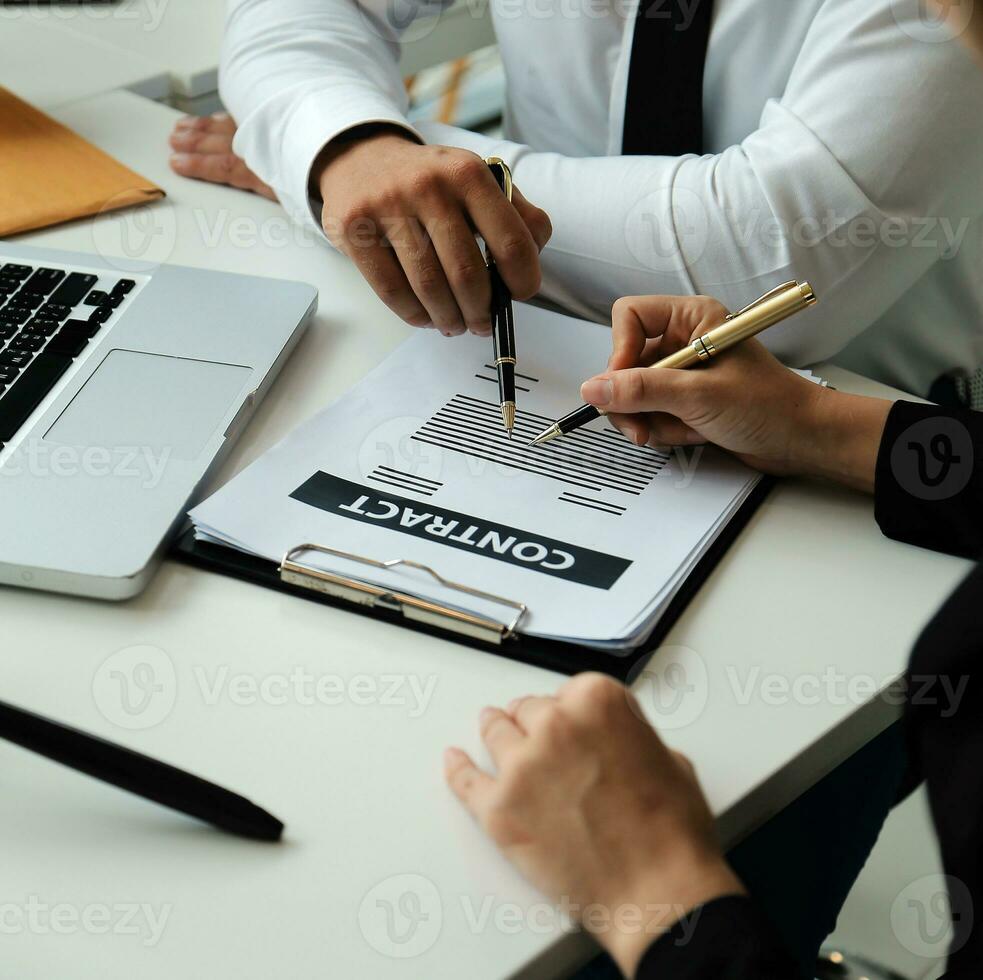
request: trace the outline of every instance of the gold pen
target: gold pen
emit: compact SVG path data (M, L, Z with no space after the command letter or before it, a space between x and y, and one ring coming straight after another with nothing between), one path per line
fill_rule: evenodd
M754 336L817 303L817 297L808 282L791 281L773 289L737 313L728 315L724 323L651 367L659 369L684 369L707 363L724 351ZM563 436L607 414L594 406L586 405L558 420L532 440L530 446L542 444Z

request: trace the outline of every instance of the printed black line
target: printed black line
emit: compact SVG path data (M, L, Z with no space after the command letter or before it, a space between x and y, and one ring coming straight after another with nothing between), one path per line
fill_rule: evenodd
M610 510L587 503L583 503L578 500L570 500L560 496L559 501L569 503L581 507L592 509L610 516L619 517L624 516L621 512Z
M611 465L611 458L617 459L619 465L628 466L635 470L650 471L649 475L653 477L666 465L667 461L654 452L641 457L625 451L619 446L602 444L581 438L581 433L577 432L560 441L540 447L537 452L547 451L555 453L561 450L566 451L576 448L579 456L588 451L602 454L606 465ZM437 412L433 418L443 417L462 416L488 423L490 434L497 431L495 424L498 419L498 409L496 405L494 414L485 410L479 410L472 406L465 406L449 403ZM541 430L538 425L529 422L522 416L528 413L523 412L517 416L514 432L522 437L537 435ZM624 449L630 448L626 440Z
M565 458L579 465L584 465L586 456L591 461L590 465L598 466L606 471L614 469L650 482L667 464L658 458L648 461L635 460L604 447L589 443L585 446L574 438L547 444L533 449L527 446L520 448L538 455L547 454L554 457ZM489 436L498 435L494 420L470 413L442 409L433 419L451 420L459 424L469 422L473 425L489 426ZM524 433L517 420L515 432L521 439L536 432L535 427Z
M488 377L480 374L475 374L476 379L485 380L497 384L497 378ZM530 393L531 389L516 384L515 386L516 390L521 392Z
M540 379L517 372L515 372L515 376L534 383L539 383ZM496 366L492 364L485 364L484 367L495 372Z
M437 422L476 429L490 438L501 442L514 451L545 458L554 457L553 461L557 463L571 463L577 466L590 465L608 472L613 469L632 479L647 483L659 473L665 464L660 461L653 461L647 466L640 466L636 461L630 461L611 453L603 453L599 448L568 445L560 451L555 448L548 454L543 451L551 446L532 448L524 443L525 434L519 429L516 434L521 438L519 444L509 440L506 434L495 425L495 420L463 412L441 410L427 424Z
M428 491L416 486L406 483L402 483L386 479L373 475L369 475L368 479L391 486L396 487L411 492L417 493L422 496L429 497L434 496L433 492Z
M597 492L603 491L605 487L551 472L516 464L511 461L501 459L490 453L476 450L466 450L456 449L456 451L465 451L471 456L493 462L505 463L515 469L566 484ZM425 437L419 433L411 437L413 440L443 448L455 450L455 447L444 442ZM623 492L636 496L640 496L639 492L627 490Z
M628 510L625 506L605 501L581 497L579 495L567 492L565 492L560 496L570 497L588 503L601 504L623 511Z
M648 458L654 455L664 457L667 461L670 457L668 453L646 447L637 447L619 433L603 430L580 429L573 435L588 438L595 438L607 441L615 441L622 449L631 451L635 455ZM468 395L459 394L450 399L449 405L460 399L475 403L487 409L498 409L496 405ZM556 419L523 410L522 415L529 419L539 420L546 424L553 423Z
M555 473L569 478L569 474L599 482L601 486L592 486L591 489L601 489L606 485L611 489L638 494L647 488L649 482L613 475L609 471L600 473L586 472L584 468L564 462L539 462L535 459L517 455L509 449L507 439L499 445L490 445L487 433L480 429L473 431L468 427L433 419L418 431L444 441L445 448L477 455L472 451L476 447L489 451L498 450L500 458L496 461L519 468L517 460L542 468L534 470L544 475Z
M437 490L445 484L441 482L421 477L380 464L375 471L383 471L407 479L432 486Z

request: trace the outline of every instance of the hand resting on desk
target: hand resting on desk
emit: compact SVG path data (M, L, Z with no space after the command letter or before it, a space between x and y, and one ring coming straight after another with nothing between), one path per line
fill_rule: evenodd
M505 709L485 708L480 720L482 738L498 770L495 777L477 767L466 753L454 747L445 754L446 777L452 789L502 851L532 883L557 902L565 903L613 957L626 976L632 976L645 950L662 933L691 910L721 896L743 894L743 887L724 859L716 839L713 819L689 761L666 747L644 717L630 690L601 674L582 674L563 685L554 697L526 697L513 702Z

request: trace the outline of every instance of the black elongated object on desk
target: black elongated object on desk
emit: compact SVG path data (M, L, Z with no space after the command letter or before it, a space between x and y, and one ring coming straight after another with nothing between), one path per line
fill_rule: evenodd
M195 540L193 528L189 527L178 540L170 555L191 565L305 599L333 606L357 615L368 616L394 625L479 649L493 654L569 675L589 670L602 672L630 683L660 645L775 484L775 478L763 477L737 512L729 521L684 581L648 639L638 647L617 651L600 650L579 644L520 635L497 644L448 632L440 627L406 618L401 612L355 604L281 581L277 564L227 547ZM534 598L515 596L531 603Z
M170 808L200 819L228 832L257 840L279 841L284 827L283 823L247 799L198 777L152 758L0 701L0 737L52 760Z

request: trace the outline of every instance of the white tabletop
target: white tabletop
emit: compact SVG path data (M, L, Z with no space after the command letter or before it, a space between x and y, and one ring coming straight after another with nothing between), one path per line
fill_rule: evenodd
M0 8L0 85L43 110L118 89L127 89L151 99L165 99L171 90L168 71L158 59L109 43L96 32L90 35L64 29L64 25L91 17L100 7L38 7L17 6ZM102 12L112 11L113 7L101 7Z
M3 697L189 768L252 797L288 822L286 842L278 847L237 841L0 743L4 790L0 821L6 845L0 918L7 971L19 977L225 977L480 978L555 976L589 949L585 939L561 935L539 906L541 898L503 861L444 789L440 751L459 743L483 758L475 725L479 708L531 692L552 692L563 680L555 674L169 562L141 598L121 606L10 590L0 592L5 648ZM728 843L750 831L889 723L894 710L871 695L902 671L913 638L968 564L889 541L875 527L870 499L843 491L788 481L772 494L674 629L639 689L643 704L671 742L693 757ZM148 254L184 264L308 280L321 288L320 314L225 468L228 476L350 385L408 334L341 257L287 227L275 205L236 191L185 181L168 173L166 137L175 113L122 92L66 107L58 117L168 190ZM108 249L127 217L113 216L31 235L25 241L81 250ZM650 679L680 658L687 666L686 685L674 710L659 709ZM391 943L384 930L385 903L405 894L417 926L397 915ZM309 685L322 678L322 695L285 690L281 681L299 669ZM875 393L879 387L833 368L827 373L842 386ZM121 676L135 678L128 710L119 697ZM153 665L156 690L133 666Z

